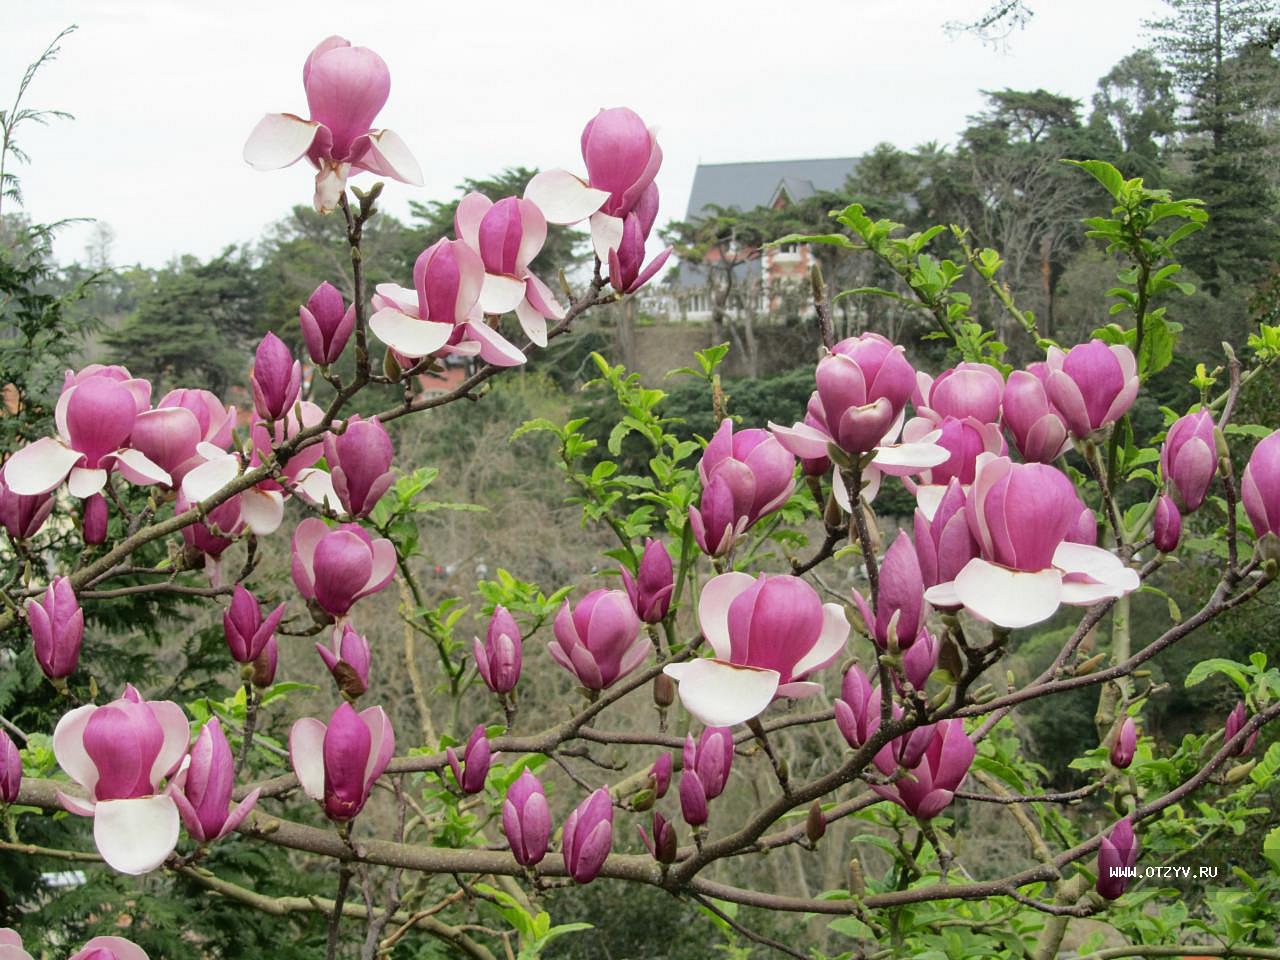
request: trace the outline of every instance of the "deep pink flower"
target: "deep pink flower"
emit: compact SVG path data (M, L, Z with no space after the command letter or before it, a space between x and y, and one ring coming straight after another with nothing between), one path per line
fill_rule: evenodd
M149 960L148 954L133 942L123 938L112 936L100 936L90 940L78 951L67 960ZM23 948L22 940L16 932L9 928L0 928L0 960L34 960Z
M13 540L26 540L36 535L49 517L54 507L54 497L49 493L33 495L21 495L13 492L4 480L5 467L0 467L0 522Z
M817 364L816 381L826 431L834 444L852 457L874 450L902 413L915 387L915 372L905 357L904 348L877 334L865 333L859 337L841 341Z
M413 291L394 284L379 284L373 300L374 313L370 320L370 330L392 350L403 366L409 367L420 358L450 354L479 357L486 362L499 366L515 366L525 363L525 355L485 321L481 298L486 280L485 265L479 254L462 240L441 239L421 253L415 262Z
M672 773L672 758L670 752L665 752L651 766L650 773L655 798L660 799L664 797L669 789Z
M316 718L302 718L292 726L289 748L292 765L304 792L313 799L322 802L327 816L337 822L349 821L360 813L368 799L374 783L382 774L394 753L395 740L390 721L381 707L371 707L359 713L345 701L334 711L328 726Z
M850 629L841 604L822 604L815 590L803 580L787 575L752 577L744 573L732 572L715 577L704 586L699 601L699 623L716 656L667 665L663 671L679 683L679 695L687 711L710 727L730 727L760 715L776 697L801 698L819 693L821 685L805 678L830 664L842 652Z
M244 160L256 170L272 170L289 166L305 156L317 170L314 207L323 214L334 209L345 190L347 176L363 171L418 186L423 182L419 166L403 141L391 131L370 129L390 93L390 73L384 61L369 48L354 47L342 37L332 36L321 42L308 57L303 68L303 82L311 114L309 121L292 114L267 114L252 131L243 151Z
M1193 512L1202 504L1212 483L1217 467L1217 456L1214 432L1215 426L1212 415L1207 409L1180 417L1169 429L1161 449L1161 471L1180 510L1184 512Z
M983 363L964 362L945 370L935 380L922 372L918 372L916 390L913 399L919 415L940 423L945 418L965 419L972 418L982 423L997 423L1000 418L1005 382L998 369Z
M224 405L212 392L196 389L177 389L166 394L153 409L142 413L136 419L131 437L131 446L145 455L169 474L171 482L167 485L176 489L190 470L206 461L197 448L204 442L225 451L229 447L236 418L236 408Z
M94 494L82 500L82 518L81 529L83 539L86 545L95 546L100 545L105 542L109 527L109 512L107 503L102 494Z
M23 775L23 765L19 750L7 733L0 728L0 804L9 804L17 801Z
M709 806L704 786L697 774L690 771L682 771L679 782L678 793L682 816L690 826L699 827L707 822L709 815Z
M922 629L915 641L902 655L902 674L916 692L925 691L928 679L937 666L940 646L935 636L926 629Z
M461 765L454 749L450 747L446 749L446 756L458 786L467 794L475 794L483 791L491 760L491 747L482 723L475 727L465 746Z
M181 707L170 701L143 701L132 685L127 685L121 698L101 707L89 703L64 714L54 731L53 748L60 767L88 792L87 800L57 791L60 804L72 814L94 817L94 842L105 861L117 871L129 874L144 874L158 867L175 848L179 830L179 810L169 791L161 792L161 781L176 772L187 750L191 731Z
M645 245L647 234L639 214L629 213L624 217L622 235L617 247L609 250L609 281L616 291L623 294L634 293L646 284L661 268L674 250L669 245L645 265Z
M882 650L887 648L891 634L899 648L906 649L912 645L923 627L928 611L924 598L925 585L916 550L910 536L903 530L888 550L880 567L878 602L874 612L858 590L853 590L853 598L868 633Z
M341 434L325 433L323 446L333 488L345 511L356 518L367 516L394 481L390 468L395 453L386 430L378 418L364 419L352 415Z
M536 776L526 769L508 789L503 804L502 817L503 829L514 858L523 866L534 866L543 859L548 849L552 828L551 816L542 784Z
M394 576L396 565L395 547L385 538L374 539L357 524L343 524L332 530L320 518L312 517L303 520L295 530L292 542L292 578L304 599L314 600L333 617L345 616L357 599L382 591Z
M1168 494L1160 495L1153 521L1153 543L1159 551L1166 553L1176 550L1180 542L1182 525L1181 515L1172 497Z
M190 751L189 760L174 778L173 797L188 833L199 843L211 843L234 831L256 804L261 789L254 789L232 811L231 806L234 783L234 756L217 717L213 717L205 724Z
M355 305L345 306L341 293L327 281L321 283L313 292L305 305L299 307L299 321L305 344L312 361L320 365L331 365L340 357L354 329L355 319Z
M869 678L855 663L846 672L842 682L841 697L834 701L835 720L838 728L850 746L856 749L862 746L879 729L881 718L881 692L879 687L872 688Z
M73 673L77 666L84 633L84 615L69 578L59 576L51 582L41 600L29 600L26 612L28 624L32 634L36 659L42 671L50 680L61 680Z
M708 800L717 798L726 787L734 759L734 742L732 730L727 727L706 727L696 741L688 734L683 750L683 774L696 775Z
M965 491L973 481L978 457L984 453L1000 456L1007 456L1008 449L1002 432L998 424L980 421L971 417L962 420L947 416L935 422L919 416L907 422L903 432L903 440L909 443L923 441L927 436L930 442L946 451L949 457L943 462L919 472L919 482L904 477L904 485L916 495L918 504L930 515L934 511L952 480L958 480Z
M1236 736L1248 721L1248 711L1244 701L1239 701L1229 714L1225 724L1224 737L1224 742L1229 741ZM1257 740L1260 731L1254 730L1236 747L1231 752L1232 756L1244 756L1251 752Z
M930 518L922 506L914 512L914 543L924 584L928 587L952 581L971 559L979 555L979 547L970 530L965 508L966 494L958 480L952 479Z
M1037 363L1027 370L1012 371L1004 389L1002 409L1003 419L1013 436L1018 449L1025 461L1050 463L1063 453L1070 445L1066 424L1050 401L1045 382L1049 374L1045 363Z
M641 665L652 649L652 642L644 632L627 595L623 591L600 589L587 594L574 608L565 600L553 624L555 639L548 644L549 652L558 663L576 677L585 689L596 691L605 689Z
M335 629L331 648L323 643L316 642L316 650L344 696L351 700L357 699L367 691L370 683L371 652L368 640L354 629L350 623L343 623L340 629Z
M689 518L696 539L701 549L711 556L722 556L731 548L735 540L761 518L786 503L794 488L795 459L772 434L762 429L748 429L735 432L731 420L725 418L704 451L698 469L703 491L699 507L690 507Z
M1276 431L1257 444L1243 473L1241 484L1241 499L1254 530L1256 539L1262 544L1280 537L1280 431Z
M642 842L657 862L667 864L674 862L678 852L678 841L674 825L658 811L654 810L651 817L652 837L647 834L641 825L637 824Z
M952 581L933 585L925 594L927 601L943 609L962 606L983 619L1008 628L1028 626L1051 617L1061 603L1091 605L1105 598L1122 596L1139 588L1138 574L1106 550L1066 539L1079 523L1082 508L1073 484L1062 472L1041 463L1021 464L983 454L979 459L976 476L966 500L967 521L982 554L968 562Z
M268 422L284 419L292 409L299 396L301 381L301 365L286 345L273 333L268 332L260 342L257 348L251 378L251 383L257 414Z
M600 788L583 801L566 819L563 828L562 851L565 868L577 883L587 884L598 875L611 850L613 814L612 802L608 789Z
M1110 345L1095 339L1073 347L1067 354L1056 347L1051 347L1046 358L1048 395L1073 437L1082 438L1119 420L1134 403L1140 384L1136 360L1130 348L1119 345Z
M965 778L976 754L976 747L966 733L961 719L940 720L931 730L922 727L927 736L918 738L915 731L885 745L874 757L875 766L884 776L893 776L899 765L899 757L910 762L901 764L909 769L910 775L887 785L872 784L872 789L883 798L896 802L911 814L921 819L932 819L948 806ZM904 743L909 750L912 739L928 739L928 745L918 759L904 754Z
M1096 889L1101 896L1109 900L1118 899L1126 890L1130 879L1125 874L1136 862L1140 848L1129 819L1125 817L1116 823L1110 832L1103 836L1099 850Z
M274 633L285 612L286 604L281 603L264 618L259 600L242 585L236 584L231 603L223 614L224 634L233 659L242 664L251 664L259 656Z
M1137 741L1137 729L1132 717L1126 716L1115 735L1109 751L1109 758L1112 765L1119 769L1127 769L1131 764L1135 753Z
M659 623L667 616L674 587L674 575L673 564L668 550L661 541L647 538L636 576L634 578L624 566L620 568L624 587L639 617L646 623Z
M493 692L501 694L510 693L515 687L520 677L522 666L522 637L517 623L504 606L496 605L490 619L485 642L481 642L478 637L473 640L473 653L477 669L485 683Z

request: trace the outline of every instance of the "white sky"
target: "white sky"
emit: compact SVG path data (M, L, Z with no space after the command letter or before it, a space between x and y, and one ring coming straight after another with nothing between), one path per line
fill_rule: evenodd
M857 155L884 140L906 148L928 141L953 142L968 116L982 108L981 89L1041 87L1088 101L1098 77L1143 41L1142 20L1162 10L1161 0L1031 0L1037 15L1001 52L969 36L948 37L942 23L975 18L990 0L492 0L482 2L309 0L5 0L0 37L0 102L9 103L25 65L68 23L81 25L32 85L25 106L65 109L77 118L19 132L33 165L19 168L29 215L40 221L83 215L105 221L115 230L114 262L158 265L185 251L207 258L229 243L250 242L294 203L310 201L312 170L304 163L276 173L254 173L239 155L247 134L264 112L306 112L300 66L315 43L334 32L382 54L392 73L392 96L377 122L398 132L416 153L427 178L421 189L390 182L384 194L389 211L404 216L408 199L446 199L465 175L485 176L515 164L581 170L577 139L584 123L602 106L630 105L656 130L664 151L662 220L683 215L696 163ZM67 229L57 249L62 260L81 258L89 228Z

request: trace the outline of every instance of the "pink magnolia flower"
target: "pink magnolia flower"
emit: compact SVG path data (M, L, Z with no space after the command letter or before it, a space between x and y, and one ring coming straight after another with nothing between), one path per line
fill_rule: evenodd
M54 497L49 493L34 495L21 495L13 492L3 478L8 464L0 468L0 526L4 527L12 540L26 540L36 535L49 517L54 507Z
M601 590L589 592L574 609L565 600L553 624L555 639L549 642L548 649L554 659L574 676L588 690L596 691L605 689L637 668L648 657L653 643L641 629L641 624L626 594L621 590Z
M335 629L331 648L323 643L316 642L315 648L343 695L354 702L368 690L370 678L371 652L369 641L348 623L344 623L340 629Z
M100 936L90 940L81 949L71 956L68 960L149 960L148 954L133 942L123 938L112 936ZM16 932L9 928L0 928L0 960L34 960L23 948L22 940Z
M683 776L696 778L698 786L708 800L714 799L722 793L727 785L734 756L734 742L732 730L727 727L706 727L695 741L692 735L687 735L683 751Z
M705 824L709 818L709 804L704 785L695 773L682 771L679 783L678 793L682 816L689 825L696 828Z
M1000 418L1005 382L998 369L983 363L964 362L944 371L935 379L923 372L916 372L917 384L913 399L918 415L937 423L948 417L960 420L972 418L981 423L997 423Z
M1275 431L1256 445L1243 473L1241 484L1241 498L1259 544L1272 544L1280 534L1280 431Z
M100 494L94 494L82 500L82 535L86 545L99 545L105 542L109 527L109 512L105 498Z
M609 262L609 253L621 244L624 232L624 218L643 204L656 209L658 201L655 179L662 163L662 152L652 132L635 112L624 107L601 110L584 128L581 138L582 153L588 176L586 181L563 169L543 171L530 180L523 196L536 204L550 223L571 224L589 218L593 245L597 257L603 262Z
M200 445L206 443L225 451L230 445L236 420L236 407L224 405L212 392L196 389L179 389L168 392L151 410L139 414L133 428L130 444L167 472L171 479L170 486L177 488L188 472L206 461L199 451Z
M475 727L466 744L461 764L454 749L450 746L446 750L446 757L459 787L467 794L475 794L483 791L490 766L492 753L483 723Z
M965 731L961 719L942 720L924 730L927 736L916 738L916 731L885 745L875 756L874 763L882 775L893 776L900 764L908 769L910 774L887 785L872 784L872 790L883 798L891 800L919 819L930 819L936 816L952 802L954 795L966 777L976 753L976 747ZM913 739L927 742L927 747L915 756L906 756L902 748Z
M243 150L244 160L257 171L284 168L306 157L317 170L314 206L321 214L334 210L346 188L347 177L363 171L418 186L424 183L419 165L403 141L390 130L371 130L372 123L385 104L390 90L390 73L383 59L366 47L355 47L342 37L332 36L321 42L308 57L303 68L303 82L311 114L309 121L288 113L265 115L252 132Z
M0 728L0 804L10 804L18 799L23 773L23 765L19 750L7 733Z
M901 675L917 693L925 691L928 679L937 666L940 649L939 643L935 636L926 629L922 629L915 641L902 655L902 668ZM898 681L898 675L895 671L894 677L895 682L901 690L901 685Z
M970 530L965 508L966 494L958 479L952 478L931 516L919 505L914 514L914 543L924 584L928 587L952 581L971 559L979 555L979 547Z
M503 829L514 858L523 866L534 866L544 858L548 849L552 828L551 816L542 784L536 776L526 769L508 789L503 804L502 817Z
M548 286L528 269L542 248L547 235L547 223L537 205L526 199L508 197L494 203L482 194L473 192L460 201L455 213L455 235L480 256L486 271L479 298L479 308L485 314L502 314L514 310L524 332L536 346L545 347L547 343L547 321L563 319L565 312Z
M983 422L971 417L963 419L946 416L935 422L923 417L914 418L906 423L902 436L908 443L924 441L928 437L930 442L946 451L949 458L941 463L919 472L919 483L904 477L904 485L916 495L917 502L927 515L931 515L941 500L950 482L955 478L966 491L973 480L978 456L983 453L999 456L1007 456L1008 448L999 425L991 422Z
M127 684L121 698L104 706L86 704L65 714L54 729L53 748L60 767L88 792L87 800L57 791L60 804L71 813L94 818L94 841L104 860L117 871L133 875L146 873L160 866L177 845L180 813L170 791L161 792L161 781L176 772L187 750L191 732L181 707L170 701L144 701L132 686Z
M850 628L841 604L822 604L815 590L803 580L787 575L751 577L745 573L733 572L714 577L702 588L698 611L702 632L716 656L667 665L663 671L678 682L680 699L688 712L708 726L726 727L745 722L762 713L776 697L801 698L819 693L821 685L805 678L832 663L844 648Z
M899 648L906 649L914 643L924 626L928 611L924 598L925 585L917 553L910 536L903 530L888 550L880 567L878 601L874 611L857 590L853 590L853 598L867 631L881 650L886 649L892 636Z
M1125 817L1116 823L1110 832L1103 836L1099 850L1096 889L1101 896L1109 900L1118 899L1126 890L1129 880L1125 873L1136 863L1139 851L1139 845L1129 818Z
M1225 724L1224 735L1224 743L1232 740L1244 727L1248 720L1248 711L1244 701L1239 701L1229 714ZM1244 756L1251 752L1257 740L1260 731L1255 730L1230 752L1232 756Z
M1118 769L1125 769L1130 766L1135 755L1137 740L1137 731L1135 723L1132 717L1126 716L1116 734L1110 747L1109 758L1112 765Z
M414 289L410 290L394 284L378 284L373 301L374 313L370 320L370 330L391 349L404 367L423 357L446 355L476 356L496 366L515 366L525 363L525 355L485 321L480 298L485 285L485 265L480 255L462 240L441 239L420 254L414 266Z
M233 659L240 664L251 664L257 659L273 635L285 612L286 604L281 603L264 618L258 599L242 585L236 584L231 603L223 614L224 634Z
M316 602L333 617L344 617L358 599L383 590L394 576L396 565L395 547L385 538L374 539L358 524L345 524L331 530L321 518L311 517L300 522L293 535L291 572L295 584L303 597Z
M288 346L273 333L267 332L257 347L251 377L251 383L256 411L260 417L269 422L283 419L289 414L298 398L301 385L301 363L294 358Z
M1034 363L1026 370L1012 371L1006 384L1003 397L1003 421L1013 435L1017 449L1026 461L1050 463L1070 447L1070 440L1064 420L1050 401L1046 385L1049 374L1045 363Z
M352 415L341 434L325 433L323 448L333 489L344 510L351 516L357 518L367 516L394 481L394 477L390 470L394 452L390 438L380 420L375 417L367 420Z
M346 822L357 816L367 802L374 783L384 772L394 752L395 740L391 723L381 707L371 707L359 713L345 701L333 713L328 726L316 718L303 718L295 722L290 732L289 749L292 765L304 792L314 800L322 802L326 815L335 822Z
M84 633L84 615L70 581L67 577L56 577L48 587L42 599L28 601L26 613L29 627L31 631L36 659L42 671L50 680L61 680L73 673L77 665Z
M235 762L231 749L217 717L213 717L205 724L190 751L188 759L173 779L173 789L170 793L178 807L182 821L192 838L202 844L215 842L236 829L254 807L261 789L254 789L235 808L231 810Z
M1081 505L1071 481L1057 469L1040 463L1018 464L983 453L966 502L967 519L982 554L968 562L953 580L937 584L926 591L925 598L936 607L964 607L977 616L1006 628L1024 627L1048 619L1062 603L1088 606L1106 598L1122 596L1139 588L1138 574L1105 549L1069 541L1067 537L1080 519Z
M582 884L591 882L599 873L611 850L613 815L612 801L608 789L600 788L583 801L566 819L563 828L562 851L565 868L576 882Z
M246 528L241 509L241 497L238 495L230 498L208 512L204 521L197 521L182 527L181 534L188 549L205 555L205 568L212 584L218 586L221 582L221 555ZM180 491L175 503L175 514L187 513L193 504Z
M702 550L711 556L722 556L730 550L737 539L759 519L786 503L794 488L795 459L774 436L762 428L734 431L732 421L725 418L704 451L697 468L703 489L698 508L690 506L689 519L696 540Z
M340 357L354 329L355 319L355 305L345 306L341 293L327 281L321 283L313 292L306 304L299 308L299 322L308 353L314 363L324 366L331 365Z
M251 681L254 687L261 689L266 689L274 683L278 665L278 640L272 635L257 658L253 661Z
M647 623L659 623L667 616L674 587L674 573L672 560L666 547L660 540L646 539L645 546L635 578L624 566L620 568L624 588L641 620Z
M669 789L672 773L672 758L670 752L664 752L652 765L649 773L655 798L660 799L664 797Z
M1193 512L1204 502L1217 468L1217 456L1214 432L1215 426L1212 415L1207 409L1180 417L1169 429L1161 449L1161 472L1167 483L1180 511Z
M473 643L473 653L479 674L489 688L495 693L502 694L510 693L515 687L519 679L522 666L522 637L517 623L504 606L496 605L490 619L485 642L475 637Z
M1095 339L1074 347L1066 353L1056 347L1051 347L1046 358L1048 394L1071 434L1077 438L1082 438L1119 420L1134 403L1140 384L1136 360L1130 348L1120 345L1110 345Z
M653 810L651 819L652 839L645 831L642 825L637 824L642 843L657 862L665 864L673 863L678 853L678 841L674 824L669 821L657 810Z
M1181 515L1172 497L1168 493L1159 497L1153 521L1153 542L1157 549L1165 554L1177 549L1181 539L1182 523Z
M65 480L72 497L87 498L103 491L110 471L117 469L128 482L141 485L172 483L168 473L129 443L138 416L149 408L151 386L147 381L135 378L121 379L122 368L86 368L78 374L69 374L54 411L58 436L38 439L14 453L5 466L5 481L10 491L23 497L51 492Z
M657 199L655 190L652 205L652 214L635 212L629 213L624 218L621 236L616 247L611 247L608 255L610 284L621 294L631 294L643 287L664 265L674 250L670 245L645 264L647 238L657 211Z
M881 720L881 692L878 686L873 688L868 677L855 663L846 671L841 688L841 697L834 701L834 711L837 727L851 747L857 749L869 740L879 728Z

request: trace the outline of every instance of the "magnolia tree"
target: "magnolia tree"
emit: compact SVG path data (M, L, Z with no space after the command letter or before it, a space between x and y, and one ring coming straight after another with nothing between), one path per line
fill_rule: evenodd
M1280 765L1280 748L1257 757L1261 728L1280 713L1280 674L1264 660L1202 662L1187 682L1221 672L1239 686L1239 705L1167 751L1141 735L1154 658L1270 587L1280 558L1280 432L1234 421L1240 391L1280 353L1280 329L1262 327L1243 363L1228 344L1222 367L1197 371L1198 404L1166 413L1166 429L1147 445L1127 416L1146 381L1170 364L1178 329L1156 302L1179 292L1172 248L1205 222L1203 211L1094 161L1079 164L1110 192L1115 209L1088 225L1125 263L1113 323L1073 347L1045 340L996 279L1001 260L956 228L906 236L854 205L836 216L842 231L797 239L877 256L903 280L894 296L933 322L953 365L927 373L876 332L835 342L822 278L815 273L814 389L802 422L738 427L716 371L724 346L697 354L718 426L702 443L679 439L638 377L596 358L620 412L604 452L577 421L530 420L518 433L551 433L583 520L612 532L620 581L605 571L596 590L543 594L508 576L486 593L487 632L468 646L438 641L437 688L361 622L366 599L401 581L408 619L441 620L413 603L414 470L398 461L386 425L465 399L570 329L585 312L641 289L668 256L646 260L662 153L647 124L628 108L603 109L581 131L582 173L543 171L520 197L464 197L454 231L423 250L405 283L367 288L361 238L383 186L348 186L359 173L419 184L420 168L402 139L373 125L389 93L389 70L374 52L333 36L314 49L302 69L310 117L269 113L251 133L243 157L258 170L312 164L317 211L336 212L350 249L354 302L323 281L299 313L305 359L268 333L253 356L250 412L194 385L161 395L120 365L69 370L55 406L56 431L5 453L0 500L9 561L0 620L63 700L52 734L0 717L0 790L11 853L93 862L124 875L176 874L247 911L322 914L329 956L404 956L431 939L458 955L529 957L582 924L554 925L540 905L548 890L610 878L701 904L732 941L791 956L1058 956L1073 918L1096 917L1110 925L1079 948L1090 957L1197 954L1272 957L1280 874L1226 878L1238 887L1195 918L1155 870L1226 829L1240 834ZM210 707L153 696L154 674L102 692L81 646L94 605L122 596L168 593L220 606L235 697ZM1079 744L1086 786L1055 794L1017 745L1019 707L1082 690L1097 690L1097 741ZM255 730L265 704L297 701L276 677L278 646L308 635L335 682L321 715L295 717L284 750ZM1178 557L1213 556L1217 584L1141 647L1130 641L1132 598ZM235 839L331 880L330 896L274 896L210 868L213 851ZM788 848L804 857L840 842L848 882L817 895L752 882L751 862ZM582 291L530 271L550 224L589 224L596 269ZM989 284L1040 357L1019 370L971 314L962 278ZM403 669L424 709L456 720L461 700L488 713L475 729L396 730L383 690ZM1025 834L1033 865L1010 870L964 840L973 810L986 806ZM1021 681L1001 663L1049 620L1069 625L1047 669ZM554 709L520 709L533 659L567 672L578 692ZM886 534L876 494L898 483L916 500L911 528ZM780 940L747 922L740 907L806 917L809 933ZM418 378L451 357L469 358L471 374L449 393L423 393ZM108 936L90 941L74 958L138 960L137 944ZM0 959L67 952L57 937L36 945L0 930ZM80 818L68 849L31 842L61 810ZM268 537L288 543L288 578L262 564ZM628 436L647 450L637 474L619 467ZM810 735L803 765L782 743L799 729ZM731 819L717 811L750 790L749 814ZM1280 871L1280 834L1256 840ZM964 253L954 262L928 252L940 237ZM853 571L852 593L823 580ZM265 603L270 583L293 586Z

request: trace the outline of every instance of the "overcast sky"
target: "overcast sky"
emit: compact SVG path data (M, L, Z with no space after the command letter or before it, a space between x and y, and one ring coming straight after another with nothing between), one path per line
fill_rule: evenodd
M425 187L387 186L388 210L403 216L409 199L446 199L463 176L485 176L509 165L581 168L577 139L584 123L602 106L630 105L657 131L666 158L659 182L665 218L683 214L697 163L856 155L885 140L906 148L931 140L950 143L982 104L980 89L1041 87L1088 101L1097 78L1143 41L1142 21L1164 8L1160 0L1033 0L1034 20L996 51L969 35L947 36L943 23L978 17L991 0L588 0L493 0L481 2L294 0L4 0L4 27L0 34L0 102L9 103L23 69L64 25L79 24L58 58L37 76L25 105L68 110L77 119L21 130L21 144L34 162L19 169L29 214L39 221L80 216L106 221L116 233L113 262L160 265L180 252L209 257L227 244L252 242L262 228L311 196L311 169L303 163L276 173L254 173L241 160L242 143L263 112L306 112L300 66L315 43L334 32L380 53L390 66L393 90L377 123L399 132L415 152L425 173ZM57 251L62 260L81 258L89 228L67 229Z

